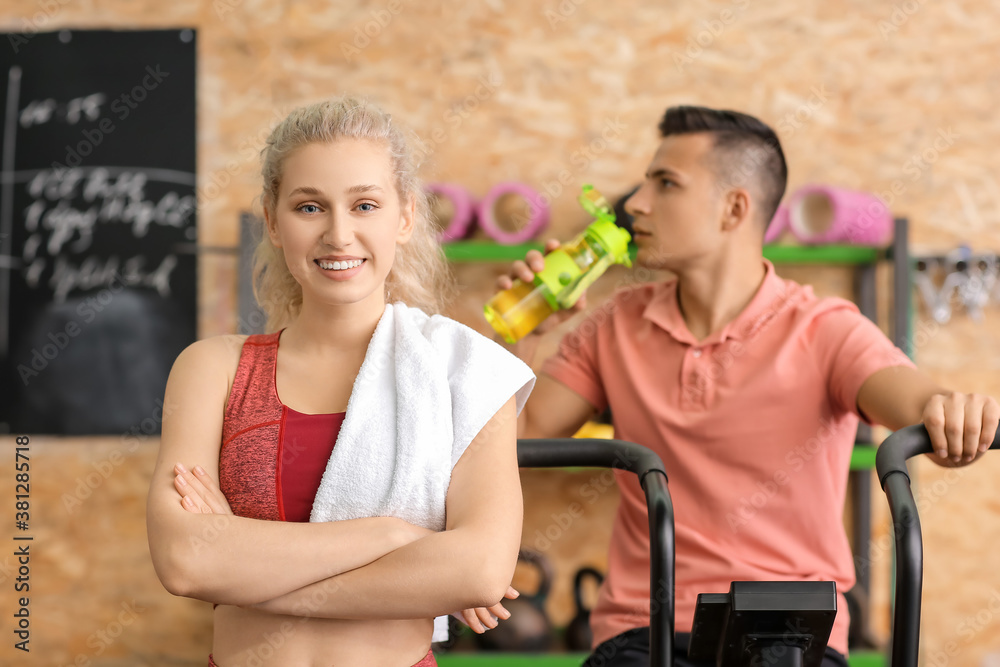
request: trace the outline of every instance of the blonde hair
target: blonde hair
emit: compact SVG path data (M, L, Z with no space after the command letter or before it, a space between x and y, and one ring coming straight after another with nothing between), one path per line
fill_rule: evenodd
M402 302L430 313L439 313L453 290L451 277L437 238L437 229L431 220L428 196L416 174L417 165L404 132L391 121L391 116L373 104L350 96L343 96L295 109L271 132L261 153L263 188L259 203L271 216L275 215L285 159L298 148L316 142L331 142L341 138L364 139L385 146L390 155L396 189L402 206L412 197L415 201L414 230L408 242L397 246L392 267L386 279L387 300ZM286 325L299 314L302 303L302 289L288 269L282 250L273 245L261 217L261 239L255 250L252 273L254 297L268 316L267 331L274 331Z

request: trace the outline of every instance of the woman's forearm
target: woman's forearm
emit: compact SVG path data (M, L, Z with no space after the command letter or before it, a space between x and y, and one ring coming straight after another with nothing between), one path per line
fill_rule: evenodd
M490 606L501 600L512 578L516 557L502 553L502 545L494 544L489 535L470 529L456 529L430 535L396 550L369 564L310 585L255 606L271 613L315 617L347 619L395 619L428 618L469 608Z
M261 604L258 608L276 613L344 619L405 619L428 618L471 608L492 606L502 599L513 577L523 521L523 509L516 455L516 401L511 397L479 432L453 469L446 502L447 530L423 537L366 565Z
M170 569L168 590L174 594L220 604L247 605L271 599L310 584L370 563L406 543L408 539L400 521L392 518L374 518L335 522L303 523L258 520L235 516L185 513L178 521L183 527L172 530L174 543L170 551Z

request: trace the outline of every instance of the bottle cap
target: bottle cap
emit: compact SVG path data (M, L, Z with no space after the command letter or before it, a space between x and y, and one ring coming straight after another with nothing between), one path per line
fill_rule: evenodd
M614 223L616 217L613 208L608 202L605 197L590 184L584 184L582 187L582 193L578 199L583 208L596 220L609 220Z
M631 240L630 233L614 223L614 219L601 218L593 222L587 229L586 234L596 240L613 258L615 263L622 264L628 267L632 266L628 245Z

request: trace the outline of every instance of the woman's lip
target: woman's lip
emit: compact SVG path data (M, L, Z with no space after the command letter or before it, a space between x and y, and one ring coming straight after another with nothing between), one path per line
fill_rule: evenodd
M328 269L324 269L319 266L319 259L315 263L325 277L335 281L341 281L349 279L358 273L365 265L366 261L362 260L357 266L349 269L334 270Z

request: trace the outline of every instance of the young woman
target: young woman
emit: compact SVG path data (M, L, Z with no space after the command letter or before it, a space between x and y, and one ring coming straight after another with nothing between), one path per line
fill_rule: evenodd
M214 337L191 344L176 360L166 386L161 444L148 498L147 521L151 556L160 581L173 594L215 603L211 666L435 665L430 649L434 617L459 612L480 633L509 615L499 602L508 595L520 539L522 504L516 458L516 418L535 380L529 369L493 342L435 312L447 284L445 267L406 140L388 115L366 103L346 97L297 109L273 131L262 154L264 233L257 251L254 279L258 300L269 314L268 335Z

